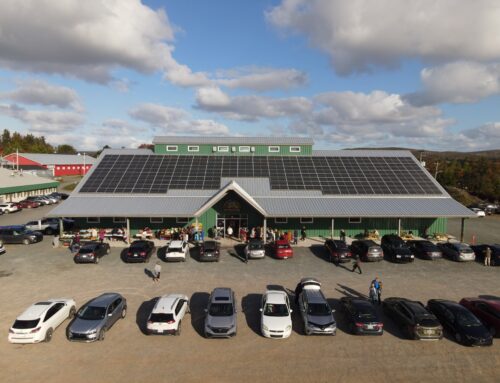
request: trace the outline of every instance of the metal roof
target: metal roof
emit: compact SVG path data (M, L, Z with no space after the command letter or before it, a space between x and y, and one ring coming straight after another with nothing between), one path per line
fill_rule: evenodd
M19 156L38 163L45 165L83 165L85 158L85 163L90 165L96 162L96 158L86 155L79 155L57 154L51 154L29 153L19 153Z
M0 168L0 189L4 189L23 186L32 185L38 185L42 186L46 184L53 184L55 181L51 179L45 178L30 174L26 172L18 172L8 169Z
M208 136L204 137L196 136L156 136L153 140L153 144L199 144L222 145L300 145L313 145L314 141L309 137L275 137L271 136L267 137L241 137L237 136L227 137L220 137Z

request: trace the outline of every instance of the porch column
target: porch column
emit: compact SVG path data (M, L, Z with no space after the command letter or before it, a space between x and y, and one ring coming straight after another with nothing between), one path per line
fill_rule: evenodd
M266 217L264 217L263 224L263 239L265 245L267 242L267 221Z
M130 244L131 235L130 228L130 219L128 218L126 218L126 224L127 238L126 240L127 244Z
M59 237L61 238L63 235L64 228L63 227L63 219L61 216L59 219Z
M334 234L334 218L332 218L331 221L331 237L333 240Z
M195 219L195 231L197 234L198 241L200 241L200 235L201 233L199 232L198 227L199 222L198 220L198 216L196 216Z
M464 238L464 230L465 222L465 218L461 218L461 225L460 238L460 242L463 242Z
M398 218L398 236L402 235L401 234L401 218Z

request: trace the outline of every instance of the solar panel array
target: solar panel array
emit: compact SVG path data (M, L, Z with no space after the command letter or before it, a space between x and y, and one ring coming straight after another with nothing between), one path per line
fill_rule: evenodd
M323 194L338 195L404 195L441 194L440 190L411 157L324 157L290 156L286 157L272 156L237 156L139 155L106 155L100 162L79 192L102 193L165 193L170 189L192 189L213 190L221 188L221 177L264 177L269 178L271 190L321 190Z

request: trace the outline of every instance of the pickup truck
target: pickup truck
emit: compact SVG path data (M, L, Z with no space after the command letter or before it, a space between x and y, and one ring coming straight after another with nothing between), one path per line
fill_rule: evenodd
M30 221L25 225L28 230L39 231L47 235L52 235L59 232L59 218L43 218L45 219ZM63 225L66 230L71 228L74 222L73 220L63 219Z

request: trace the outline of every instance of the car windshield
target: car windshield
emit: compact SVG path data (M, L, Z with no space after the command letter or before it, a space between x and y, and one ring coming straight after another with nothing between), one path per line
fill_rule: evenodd
M264 311L264 315L268 316L283 317L288 316L289 314L286 304L275 304L267 303L265 306Z
M233 305L230 303L214 303L210 305L209 314L209 315L214 316L231 316L233 313Z
M17 329L28 329L35 328L38 324L40 320L41 319L37 319L33 320L16 320L13 325L12 328Z
M150 317L149 321L157 323L166 323L174 320L173 314L169 313L152 313Z
M168 247L167 252L170 253L178 252L182 252L182 249L177 247Z
M82 247L79 251L80 254L86 254L91 253L95 250L94 249L93 247Z
M377 320L376 314L374 312L369 306L360 306L362 307L358 307L357 313L357 317L361 319L372 321Z
M469 245L465 244L462 244L458 245L459 250L462 251L472 252L472 250Z
M135 251L145 250L146 246L146 244L142 243L135 243L137 244L132 244L130 248L130 250L137 250Z
M348 247L346 243L338 241L336 241L335 244L338 250L348 250Z
M105 307L85 306L85 307L81 309L78 313L78 318L86 320L99 320L104 319L106 313L106 309Z
M249 249L252 250L260 250L264 249L264 247L262 243L250 243L249 245Z
M457 322L460 326L465 327L478 327L482 325L480 321L472 314L469 312L464 310L464 311L461 310L457 315Z
M204 243L204 249L208 251L211 251L216 250L216 246L217 247L215 243L211 242L208 242Z
M331 315L331 310L328 304L311 303L308 307L308 313L309 315L320 316L327 316Z

